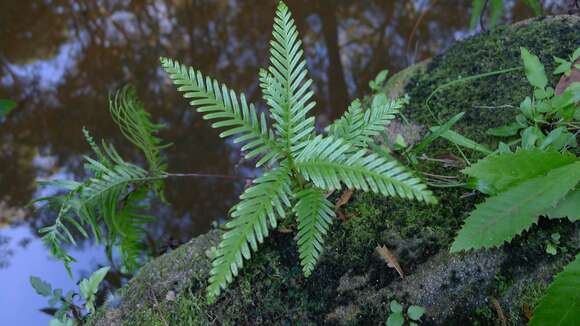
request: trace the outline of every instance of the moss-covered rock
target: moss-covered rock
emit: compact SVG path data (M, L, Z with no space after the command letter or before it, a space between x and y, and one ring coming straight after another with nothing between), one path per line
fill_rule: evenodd
M292 234L275 232L214 306L206 305L204 293L210 263L206 252L218 242L221 231L214 230L149 263L117 295L118 299L106 303L88 323L93 325L187 325L356 324L382 324L388 317L390 300L396 299L406 305L417 304L426 307L426 324L493 324L502 313L514 324L524 323L524 307L531 309L554 273L569 260L579 237L578 228L566 222L544 221L510 244L499 249L459 255L448 255L448 247L465 217L482 198L459 188L436 189L441 204L432 206L357 192L344 210L347 221L334 224L326 243L326 250L314 274L307 280L302 276ZM458 126L462 134L493 146L495 140L485 135L486 129L513 119L515 111L505 107L516 106L531 91L522 72L518 71L481 78L443 89L431 97L430 112L425 103L433 91L442 85L457 78L520 66L519 47L523 46L538 54L550 73L554 67L552 55L563 57L580 45L580 20L574 16L534 20L522 25L503 27L458 43L422 67L406 71L390 82L392 92L404 89L411 99L407 117L426 127L435 124L432 114L442 121L459 112L466 111L465 117ZM404 280L374 253L376 245L385 245L395 253L406 276ZM432 160L421 160L417 168L424 172L440 174L457 174L457 167L448 167ZM569 251L552 257L545 253L545 243L555 231L562 235L561 246ZM448 156L456 150L445 141L438 141L426 152L429 157ZM470 157L476 158L477 153L466 153Z

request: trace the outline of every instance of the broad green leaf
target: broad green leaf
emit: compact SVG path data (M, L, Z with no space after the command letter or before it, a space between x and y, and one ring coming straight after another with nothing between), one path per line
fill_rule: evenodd
M81 297L85 299L86 303L85 305L88 311L91 313L95 311L94 303L96 294L98 290L100 284L110 269L110 267L106 266L108 267L103 267L94 272L88 279L83 279L79 285L79 290Z
M490 248L499 246L512 239L537 221L538 215L557 204L580 180L580 162L575 162L550 171L546 176L540 176L524 182L486 200L483 204L479 204L466 220L464 225L458 234L451 248L451 252L455 252L473 249Z
M561 218L568 218L571 222L575 222L580 220L580 189L577 189L567 194L565 198L563 199L553 208L548 209L544 214L545 215L552 219Z
M502 153L488 156L463 170L462 172L478 180L485 182L490 188L494 190L492 193L501 192L522 182L543 175L552 170L573 163L578 159L574 156L553 151L527 150L520 150L515 153Z
M545 88L547 85L547 79L544 67L536 55L532 54L525 48L521 47L520 49L525 71L526 76L531 85L538 88Z
M39 278L40 277L31 276L30 279L30 283L37 293L38 294L45 297L50 296L52 293L52 289L51 285L47 282Z
M563 271L558 274L550 285L545 295L543 296L534 312L531 320L529 326L558 325L569 325L571 326L580 324L580 254L577 254L574 260L565 267Z

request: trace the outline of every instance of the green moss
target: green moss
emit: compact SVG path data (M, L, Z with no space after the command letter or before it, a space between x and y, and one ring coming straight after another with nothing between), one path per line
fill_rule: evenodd
M525 47L538 56L545 66L550 85L555 86L559 78L551 73L555 67L553 56L566 57L575 50L580 42L580 33L578 33L578 19L570 17L565 19L552 19L548 21L540 18L530 22L525 26L504 26L455 44L442 55L434 58L429 65L427 71L414 77L407 85L406 90L411 98L409 117L421 124L431 126L435 123L424 102L438 86L460 78L521 66L520 47ZM513 120L516 110L508 108L477 108L481 106L494 107L506 105L518 106L523 99L532 93L532 88L528 83L522 70L479 79L459 84L436 93L430 101L432 110L438 119L445 121L457 113L465 111L465 116L456 126L457 131L480 142L494 144L497 140L484 133L491 126L498 126ZM440 142L433 151L442 151L450 147Z

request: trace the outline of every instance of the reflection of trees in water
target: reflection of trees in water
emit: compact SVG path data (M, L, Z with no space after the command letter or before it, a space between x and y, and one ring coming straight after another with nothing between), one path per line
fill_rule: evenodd
M79 155L88 151L80 132L81 125L87 126L96 137L111 140L128 160L139 161L139 152L122 139L108 115L106 94L126 82L134 82L148 109L169 127L162 132L163 138L175 145L167 150L170 170L178 172L197 171L207 173L236 174L239 157L232 145L224 145L213 130L188 108L185 101L169 86L157 63L160 56L174 57L228 83L234 89L244 90L253 101L258 102L261 95L256 83L258 68L267 65L268 47L275 1L251 0L228 1L224 0L116 1L60 0L48 5L41 1L3 1L0 7L1 78L0 97L16 97L19 107L0 128L1 153L0 158L0 193L13 205L21 205L30 200L34 192L34 179L39 175L48 176L60 169L79 176L81 164ZM406 53L407 41L416 20L425 8L424 1L382 1L288 0L304 40L306 55L317 90L322 124L342 113L350 99L365 94L367 82L381 69L398 70L407 65L411 57L420 60L447 46L467 24L469 1L440 1L431 8L414 35L413 54ZM225 215L241 185L212 179L174 180L167 188L167 196L172 208L159 211L166 218L159 221L158 234L174 234L176 238L185 239L206 229L212 220ZM34 161L48 156L54 159L53 165L40 167ZM60 77L54 81L49 75Z

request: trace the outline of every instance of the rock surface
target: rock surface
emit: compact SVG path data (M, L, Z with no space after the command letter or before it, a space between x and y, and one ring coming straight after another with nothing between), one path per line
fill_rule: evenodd
M436 190L441 205L431 206L356 192L344 211L349 221L334 224L326 243L326 250L314 274L307 280L301 275L292 234L275 233L245 267L237 279L214 306L206 305L204 294L210 263L207 252L217 244L221 231L215 230L198 237L149 263L117 294L118 300L106 303L88 323L94 325L213 325L335 324L343 325L384 323L389 315L389 302L395 299L406 307L413 304L425 307L424 325L494 324L503 316L513 324L525 324L525 307L532 308L555 272L570 259L580 237L579 224L545 220L511 243L499 249L456 255L448 254L448 247L464 218L483 197L467 193L462 188ZM522 24L497 29L458 43L419 69L413 68L389 83L412 97L406 115L419 124L429 126L435 124L424 102L437 87L455 78L520 66L519 47L524 46L539 55L549 74L554 68L552 56L565 57L580 44L580 18L567 16L555 18L541 18ZM444 120L461 111L467 112L457 131L493 147L495 140L485 135L485 129L511 119L514 112L500 107L507 104L516 106L531 90L520 71L480 79L445 89L432 98L430 108L437 118ZM403 279L373 252L376 245L385 245L394 252L406 275ZM568 248L568 254L553 256L545 254L545 242L553 232L561 233L562 247ZM422 160L418 168L423 172L458 175L457 169ZM429 157L448 155L455 149L443 141L438 141L426 152ZM468 158L477 158L477 153L468 153ZM554 76L549 83L556 86L557 80Z

